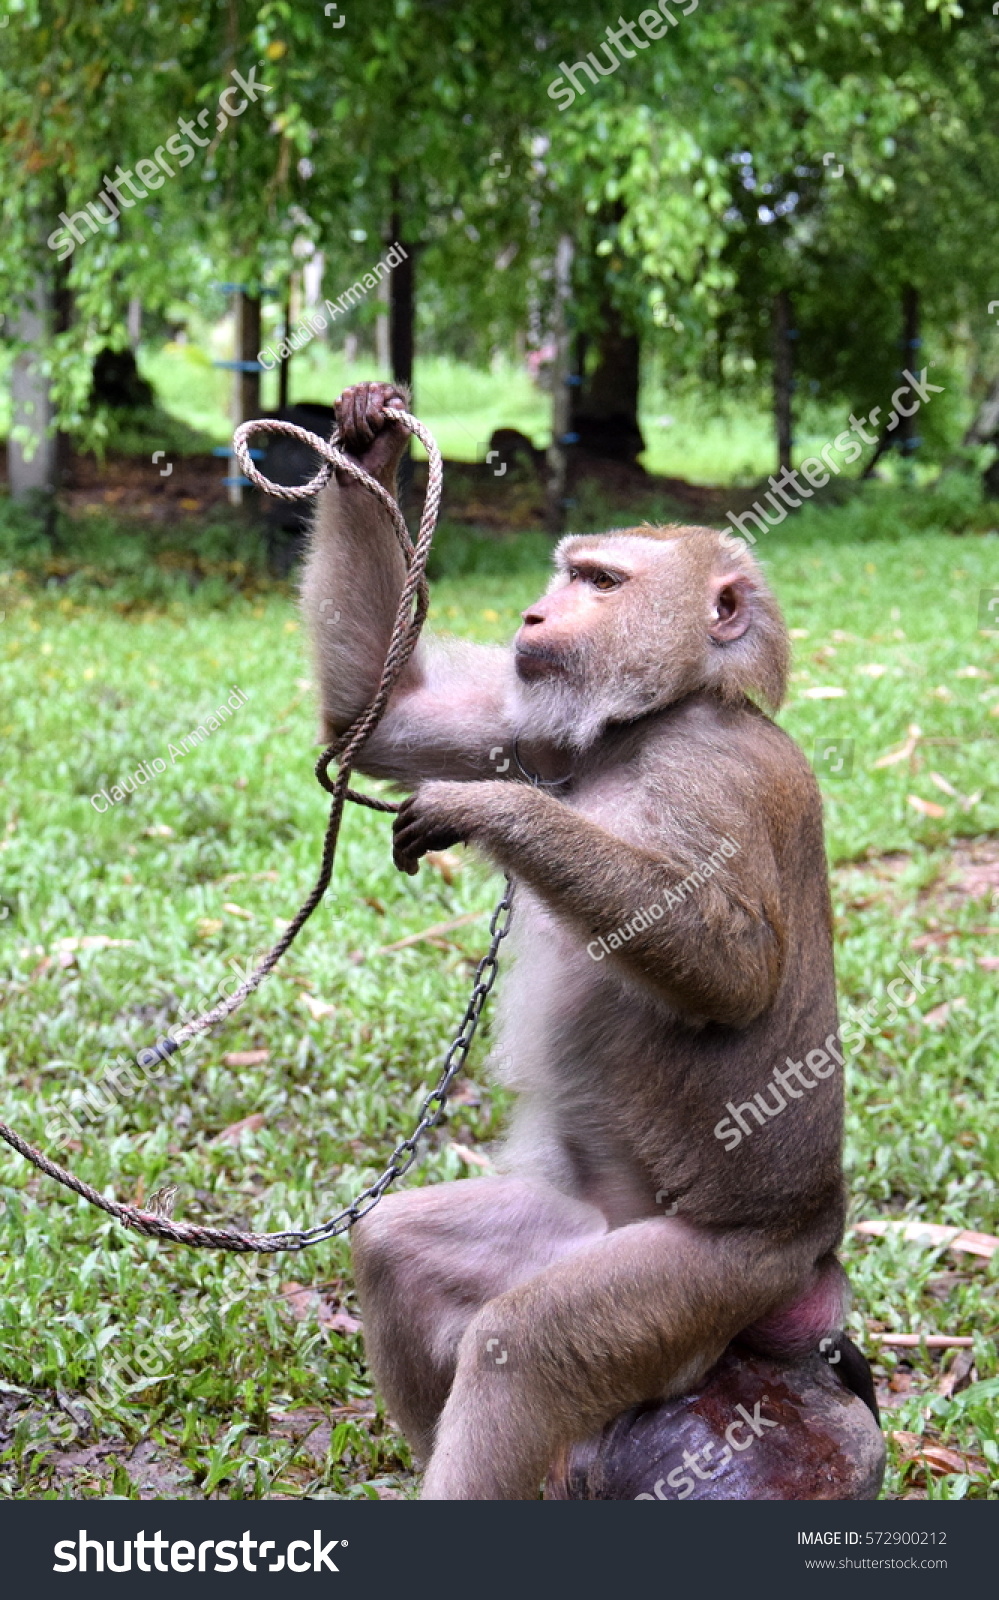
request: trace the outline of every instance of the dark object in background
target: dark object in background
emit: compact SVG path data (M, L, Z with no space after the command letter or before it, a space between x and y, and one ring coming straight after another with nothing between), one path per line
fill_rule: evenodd
M526 469L531 476L538 476L544 469L547 452L534 446L529 437L515 428L502 427L494 430L490 438L486 460L494 476L522 473Z
M92 380L89 402L92 407L104 405L114 410L145 409L153 406L155 399L153 388L139 373L134 353L130 348L115 350L105 347L97 355L93 363Z
M840 1379L838 1368L818 1353L790 1363L752 1353L735 1343L693 1394L632 1407L605 1426L601 1433L567 1451L552 1467L545 1490L545 1499L627 1500L641 1498L672 1500L876 1500L881 1489L885 1463L885 1443L869 1404ZM851 1349L866 1369L865 1357L851 1344Z
M286 577L304 552L305 536L313 512L314 498L288 502L265 494L262 510L267 534L268 565L275 576ZM257 465L264 476L275 483L289 487L301 486L315 476L322 460L313 449L298 439L278 434L259 435L265 453ZM335 420L334 408L320 403L302 402L264 415L297 425L325 439L329 439Z

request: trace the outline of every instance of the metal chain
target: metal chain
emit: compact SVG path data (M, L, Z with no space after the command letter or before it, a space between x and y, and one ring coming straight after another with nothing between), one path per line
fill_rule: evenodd
M380 811L398 811L398 806L353 792L348 785L353 760L383 714L393 688L416 645L429 604L425 570L441 499L442 459L432 434L408 412L392 407L392 416L423 443L429 458L427 495L417 540L412 542L398 503L382 485L336 446L337 432L329 442L297 426L269 418L244 424L235 432L234 449L243 471L264 491L289 500L305 499L327 484L336 468L371 491L388 511L408 569L382 674L375 696L346 732L324 751L316 767L317 779L333 797L318 881L283 935L234 995L137 1056L141 1067L169 1057L182 1043L231 1016L273 968L322 899L331 878L344 802L347 798ZM415 1131L397 1146L381 1176L335 1216L309 1229L259 1234L172 1220L168 1215L112 1200L47 1157L0 1120L0 1138L38 1169L137 1233L197 1248L214 1248L237 1253L272 1253L302 1249L345 1232L376 1205L388 1188L414 1164L422 1138L443 1116L450 1085L465 1062L498 970L498 948L509 930L513 891L509 876L490 923L490 947L477 968L472 993L458 1032L446 1053L438 1082L423 1102ZM248 455L249 437L256 431L282 432L298 438L315 450L323 462L315 478L303 486L290 488L273 484L256 469ZM337 780L330 781L327 768L335 758L340 766Z
M490 922L490 946L477 967L473 987L462 1022L443 1059L443 1066L438 1080L421 1105L418 1123L411 1135L397 1145L386 1168L374 1184L359 1194L349 1206L328 1221L300 1234L302 1247L345 1232L373 1208L392 1184L407 1172L416 1160L420 1142L428 1131L440 1123L445 1109L451 1084L464 1066L477 1031L484 1005L498 974L498 954L500 943L508 934L512 915L513 887L511 878L506 876L504 891L494 910Z

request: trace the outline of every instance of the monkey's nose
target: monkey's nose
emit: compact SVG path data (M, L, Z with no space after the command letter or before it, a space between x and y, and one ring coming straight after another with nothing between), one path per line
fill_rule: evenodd
M522 619L525 624L532 625L542 623L545 619L543 614L540 609L534 608L530 608L521 613Z

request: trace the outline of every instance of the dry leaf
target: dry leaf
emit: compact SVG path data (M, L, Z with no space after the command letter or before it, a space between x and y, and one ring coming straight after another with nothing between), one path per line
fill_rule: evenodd
M161 824L157 824L143 830L144 836L152 838L155 837L174 837L174 830L169 825Z
M135 941L131 940L114 939L103 935L80 936L58 939L53 946L54 951L64 953L82 950L99 949L114 947L122 947L134 945Z
M269 1049L262 1048L243 1051L229 1052L222 1057L224 1065L235 1068L262 1065L269 1060L270 1053Z
M899 1234L908 1242L935 1248L946 1246L953 1250L989 1258L999 1249L999 1237L951 1226L914 1220L904 1221L871 1219L854 1224L853 1231L861 1235L877 1237Z
M214 1137L209 1143L216 1145L226 1145L237 1146L245 1135L256 1132L264 1125L266 1119L264 1115L258 1113L249 1116L229 1126ZM225 1064L233 1064L231 1057L224 1057Z
M247 920L254 920L254 914L246 909L231 901L223 902L223 910L229 914Z
M906 800L909 806L926 817L937 819L943 818L947 815L945 808L934 802L925 800L915 795L909 795Z
M496 1170L490 1160L478 1152L452 1139L450 1146L463 1162L494 1174Z
M816 686L801 691L801 697L806 699L817 700L833 699L845 697L848 691L844 688L833 686Z
M873 763L874 769L883 768L911 758L914 754L917 746L922 735L919 726L915 724L910 724L906 741L896 750L888 753Z
M983 970L990 971L999 970L999 957L995 956L980 956L976 958L977 963Z
M945 1027L950 1018L952 1010L966 1007L968 1001L963 997L958 997L951 1001L947 1001L929 1011L923 1018L924 1025L937 1028Z
M204 917L199 919L196 924L196 933L198 938L207 939L221 931L224 926L224 920Z
M859 674L875 678L879 678L884 675L888 669L884 664L878 663L869 663L860 666L856 669Z
M937 772L933 771L928 773L929 780L944 793L953 798L960 798L958 792L944 776Z
M970 1474L987 1470L985 1459L975 1456L968 1456L941 1445L931 1444L924 1447L918 1458L924 1462L935 1476L940 1476L959 1473Z
M798 628L792 628L788 630L789 636L793 639L806 639L810 637L809 630Z
M331 1304L314 1288L290 1281L281 1286L280 1292L293 1316L300 1321L315 1317L320 1326L345 1335L357 1333L362 1329L362 1322L345 1309Z
M337 1007L309 994L302 994L299 999L307 1008L315 1022L336 1014Z
M986 678L990 675L985 671L977 667L972 665L957 670L954 675L958 678Z
M439 871L445 882L450 886L461 869L463 864L461 858L452 852L446 851L439 852L427 852L424 859L430 866Z
M937 1386L937 1392L948 1399L969 1386L974 1379L975 1371L975 1360L973 1355L968 1349L959 1349L948 1369L941 1378Z

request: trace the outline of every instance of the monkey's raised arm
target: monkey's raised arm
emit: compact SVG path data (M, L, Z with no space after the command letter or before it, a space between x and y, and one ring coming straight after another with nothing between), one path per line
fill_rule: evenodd
M784 918L775 859L762 817L747 807L730 857L722 848L724 835L703 818L695 836L679 815L665 816L655 850L633 844L533 787L495 783L431 783L408 801L396 824L396 864L410 870L421 853L462 839L479 844L501 867L526 882L551 909L572 921L599 950L595 959L612 959L659 991L675 1008L696 1017L736 1026L747 1025L773 1001L780 979L784 954ZM635 925L643 911L645 927Z
M321 736L326 743L342 732L374 696L389 643L406 567L388 514L367 488L343 478L320 493L303 580L302 606L313 640L321 699ZM486 777L501 769L503 757L494 754L511 740L505 704L512 669L508 650L434 640L417 648L398 684L385 716L356 763L361 771L411 784L422 777ZM404 430L391 422L392 406L406 403L400 391L388 384L365 384L346 390L337 407L343 448L394 494L397 465L407 442Z

